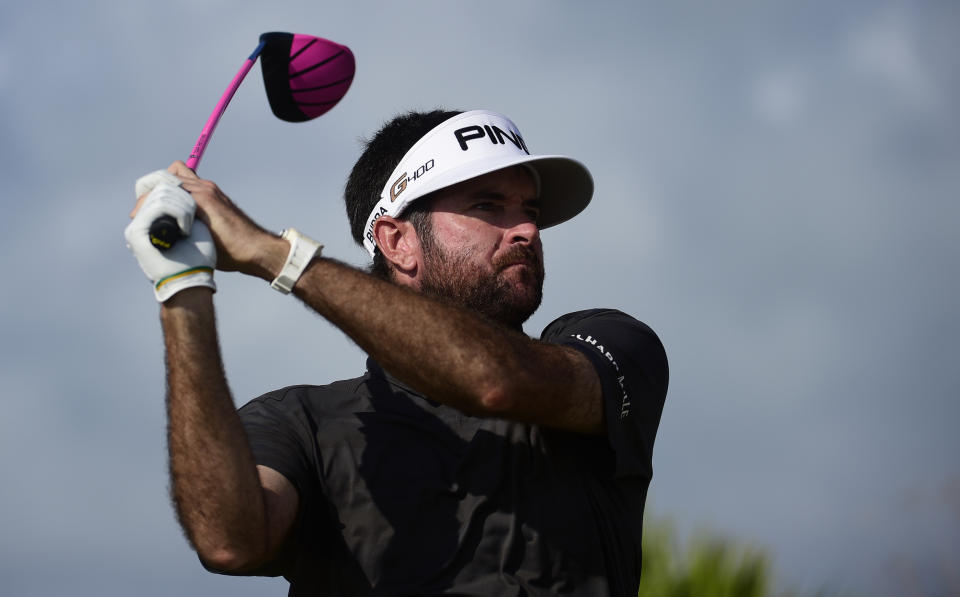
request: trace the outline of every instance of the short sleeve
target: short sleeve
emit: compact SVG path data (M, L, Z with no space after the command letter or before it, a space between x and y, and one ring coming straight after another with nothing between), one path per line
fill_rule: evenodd
M559 318L546 327L541 336L543 341L572 347L585 355L594 364L602 385L606 429L608 441L615 454L615 473L617 477L639 475L649 480L652 476L652 459L653 447L667 391L669 373L665 351L658 337L647 325L620 311L611 309L593 309L569 314Z
M316 408L319 396L324 396L336 403L329 386L322 387L302 385L274 391L254 399L238 410L256 463L277 470L295 486L300 498L297 518L292 527L290 536L276 559L243 575L272 576L282 575L291 581L290 595L332 593L334 587L368 587L362 572L343 540L340 523L329 499L321 475L321 446L318 439L320 422L326 413ZM350 380L347 385L355 385L355 380Z
M313 451L309 448L311 440L310 420L300 400L300 387L296 386L271 392L250 401L238 411L256 463L277 470L297 488L302 500L306 499L314 477L309 455Z
M256 464L266 466L279 472L295 486L300 498L298 521L294 526L294 533L274 561L268 562L253 570L242 572L242 576L285 576L295 567L298 560L297 553L303 549L304 538L300 536L299 530L311 516L317 493L315 477L309 455L313 453L311 447L311 420L302 402L306 390L306 386L293 386L265 394L252 400L238 410L241 421Z

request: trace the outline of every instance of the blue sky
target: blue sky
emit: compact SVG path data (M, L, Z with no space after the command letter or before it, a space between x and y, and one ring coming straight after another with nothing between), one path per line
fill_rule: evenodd
M291 31L328 37L352 47L359 65L353 87L340 105L316 121L293 125L270 115L257 66L232 102L199 168L268 229L295 226L326 244L326 253L361 266L366 254L350 242L340 196L361 139L398 111L413 108L491 108L511 116L534 152L570 154L588 165L597 181L594 201L579 218L544 233L548 273L543 306L526 328L534 336L558 314L599 305L624 309L658 330L670 356L672 380L655 454L650 511L673 518L685 534L705 527L772 552L780 585L809 590L824 587L867 595L933 595L960 590L953 563L960 559L960 441L954 428L960 417L958 242L960 179L960 8L953 2L734 2L730 3L414 2L319 2L46 2L7 4L0 8L0 165L3 186L0 374L4 388L0 428L0 580L7 595L286 594L283 581L224 578L203 572L180 534L166 496L162 356L156 303L122 238L136 177L185 157L220 94L264 31ZM353 377L363 368L363 356L341 332L260 282L218 273L217 302L226 369L238 404L275 387Z

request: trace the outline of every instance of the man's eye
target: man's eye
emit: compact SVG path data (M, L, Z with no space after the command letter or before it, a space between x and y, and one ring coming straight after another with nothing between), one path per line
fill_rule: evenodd
M483 211L492 211L496 209L496 204L489 202L483 202L474 204L473 209Z

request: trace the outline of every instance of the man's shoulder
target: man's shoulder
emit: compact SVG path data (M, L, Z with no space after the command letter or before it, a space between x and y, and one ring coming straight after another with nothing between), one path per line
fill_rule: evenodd
M358 377L335 381L325 385L300 384L288 386L267 392L251 400L240 409L241 414L250 411L266 408L271 410L291 412L304 411L322 415L326 417L346 415L370 409L367 388L370 375L367 373Z
M656 338L656 334L650 326L630 315L617 309L611 308L592 308L568 313L557 318L545 327L541 335L541 340L548 342L559 342L568 336L575 335L578 331L591 329L612 330L621 329L625 332L631 332Z

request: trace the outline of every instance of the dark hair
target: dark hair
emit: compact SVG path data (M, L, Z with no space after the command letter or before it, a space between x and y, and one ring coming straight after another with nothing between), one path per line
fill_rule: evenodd
M348 178L344 193L345 205L354 241L362 245L366 221L371 211L380 199L380 194L391 173L409 149L423 136L438 125L461 112L436 109L429 112L418 112L412 111L399 115L382 127L370 140L365 142L365 149L355 164ZM421 237L429 233L429 199L422 198L411 205L399 218L411 221ZM389 279L390 267L381 252L376 251L370 273Z

